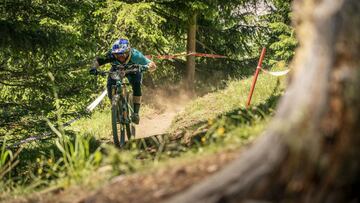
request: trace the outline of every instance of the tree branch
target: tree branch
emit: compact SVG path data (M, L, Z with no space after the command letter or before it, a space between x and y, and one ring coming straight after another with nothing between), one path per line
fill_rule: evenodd
M25 87L28 85L22 84L12 84L1 81L0 80L0 84L2 84L6 86L12 86L21 87Z

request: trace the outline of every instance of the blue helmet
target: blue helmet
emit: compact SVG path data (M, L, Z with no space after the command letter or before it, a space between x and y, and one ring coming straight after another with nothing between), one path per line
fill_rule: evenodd
M115 41L115 42L112 47L111 53L114 54L125 54L129 53L130 49L130 44L128 40L126 39L120 38L119 40Z

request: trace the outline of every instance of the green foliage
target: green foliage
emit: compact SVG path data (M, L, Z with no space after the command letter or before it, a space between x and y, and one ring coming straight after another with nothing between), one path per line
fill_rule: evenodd
M82 86L90 86L90 81L86 71L80 70L87 62L94 48L91 42L94 38L91 34L94 30L91 14L94 5L92 1L61 2L55 1L17 1L6 1L1 3L0 22L0 45L1 49L0 54L0 103L1 110L0 119L2 120L0 128L12 129L12 136L17 135L22 136L44 130L46 126L45 122L39 121L41 116L47 116L53 119L51 113L54 109L52 104L54 101L51 95L51 89L47 72L52 71L58 87L58 94L62 101L60 105L69 110L70 114L80 109L88 99L91 90ZM24 123L21 119L27 120Z
M270 52L269 52L271 59L269 64L272 65L279 61L283 61L288 64L293 57L295 53L295 49L297 45L297 41L295 37L295 33L294 29L291 25L291 0L282 1L274 0L272 2L274 5L274 12L267 15L266 18L269 22L268 26L270 30L268 36Z
M11 150L7 149L6 148L6 140L4 140L1 147L0 156L0 179L3 179L4 176L11 171L11 169L17 165L19 161L17 160L16 159L20 151L19 149L14 155Z
M72 183L79 183L86 177L92 174L94 169L98 169L103 158L102 154L99 147L94 152L90 151L90 141L91 137L87 137L77 136L74 141L70 140L67 136L62 136L56 140L56 145L58 149L61 153L62 157L58 159L53 158L49 159L48 164L47 176L51 175L60 180L64 182L61 185L69 186ZM55 163L51 160L56 160L56 163Z
M166 1L155 5L156 11L167 20L163 27L164 32L166 35L175 36L184 39L186 35L188 22L190 14L194 12L198 14L197 51L202 52L213 52L242 60L252 54L252 49L258 47L254 47L261 36L261 32L266 29L261 27L260 22L255 22L256 14L249 12L241 12L244 8L251 7L250 10L254 8L246 4L251 1L240 1L238 0L222 2L218 1L207 1L199 0L197 1L180 1L172 2ZM206 63L210 64L210 60Z
M63 110L60 104L60 99L59 101L54 75L49 72L48 74L50 78L50 85L52 89L55 101L54 100L55 113L58 127L55 127L50 120L46 119L47 123L51 129L57 136L55 143L58 151L60 152L61 156L56 158L53 153L44 165L43 159L39 159L40 164L37 173L41 176L45 170L45 179L53 178L62 180L66 182L59 185L66 186L73 182L78 183L84 179L82 178L87 176L95 169L99 166L102 160L102 155L99 148L97 148L93 151L91 151L90 144L91 137L76 136L74 140L65 134L63 127L62 118Z
M209 91L209 86L222 87L221 81L230 77L237 78L250 75L253 71L247 67L255 67L260 47L269 43L271 49L268 53L273 62L283 60L287 62L292 58L296 44L290 24L290 1L270 1L275 10L264 4L268 11L264 14L255 12L261 3L246 0L218 1L214 0L208 1L165 1L129 3L114 0L100 1L29 1L16 0L1 2L0 39L0 101L0 119L2 120L0 134L19 139L27 135L44 131L47 124L40 119L44 116L51 120L55 119L52 93L47 72L52 72L58 89L59 104L66 112L64 119L72 118L84 109L85 105L93 98L93 91L104 85L104 80L96 85L93 78L89 76L87 69L95 55L102 53L110 47L114 40L122 36L128 37L134 47L146 54L152 55L184 52L186 48L186 35L189 17L193 12L198 13L197 52L214 53L228 56L228 59L197 58L197 88ZM158 64L158 69L151 78L148 74L145 78L145 85L166 86L173 85L181 81L185 65L184 58L172 60L155 60ZM211 79L215 74L217 78Z
M11 172L13 169L19 163L18 156L21 151L21 148L17 150L15 154L9 149L6 149L6 140L3 140L0 151L0 180L1 178L0 187L0 200L1 198L1 193L7 192L12 186L11 176Z
M278 40L271 44L269 48L273 51L274 51L274 56L272 57L278 60L284 60L285 62L289 62L293 57L295 53L295 47L297 46L297 42L294 36L294 30L289 26L283 23L279 22L280 23L271 23L270 26L274 33L278 34Z
M220 115L215 119L209 119L207 124L201 127L208 129L205 135L201 136L200 140L202 144L219 143L227 142L228 144L236 142L242 144L247 142L253 138L260 133L264 126L262 124L267 122L268 118L272 116L278 100L280 97L279 92L274 92L268 98L257 105L247 108L241 107L243 108L234 109L230 112L228 112L224 115Z
M160 25L165 22L164 18L156 14L152 9L153 3L141 3L129 4L118 1L108 0L93 14L101 19L101 23L99 23L99 33L102 37L103 41L103 47L101 47L102 51L109 48L115 40L121 37L127 37L135 48L136 47L145 53L150 54L157 53L151 48L159 48L166 47L168 42L163 36L163 32L160 28Z

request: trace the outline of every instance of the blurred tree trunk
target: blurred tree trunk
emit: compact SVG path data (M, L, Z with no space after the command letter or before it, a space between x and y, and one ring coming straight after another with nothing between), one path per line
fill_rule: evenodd
M187 53L195 53L196 51L196 39L197 19L197 13L195 12L190 16L189 20L187 36ZM186 74L185 87L189 92L191 94L195 93L194 92L195 78L195 56L187 56L186 67Z
M356 188L360 186L360 78L360 0L339 0L335 1L317 0L294 1L294 21L300 45L292 65L292 75L291 82L286 93L280 102L276 116L262 137L236 160L227 166L221 171L199 184L194 186L183 193L169 200L169 202L237 202L263 201L282 202L360 202L359 193Z

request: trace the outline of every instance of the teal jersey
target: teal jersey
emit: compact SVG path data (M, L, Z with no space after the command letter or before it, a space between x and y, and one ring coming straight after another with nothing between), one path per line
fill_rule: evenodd
M97 58L97 60L100 66L105 64L110 63L113 65L121 65L119 64L128 65L138 64L141 65L148 65L151 61L142 54L141 52L134 48L131 48L131 50L128 59L123 63L122 63L115 58L111 52L111 50L102 56Z

